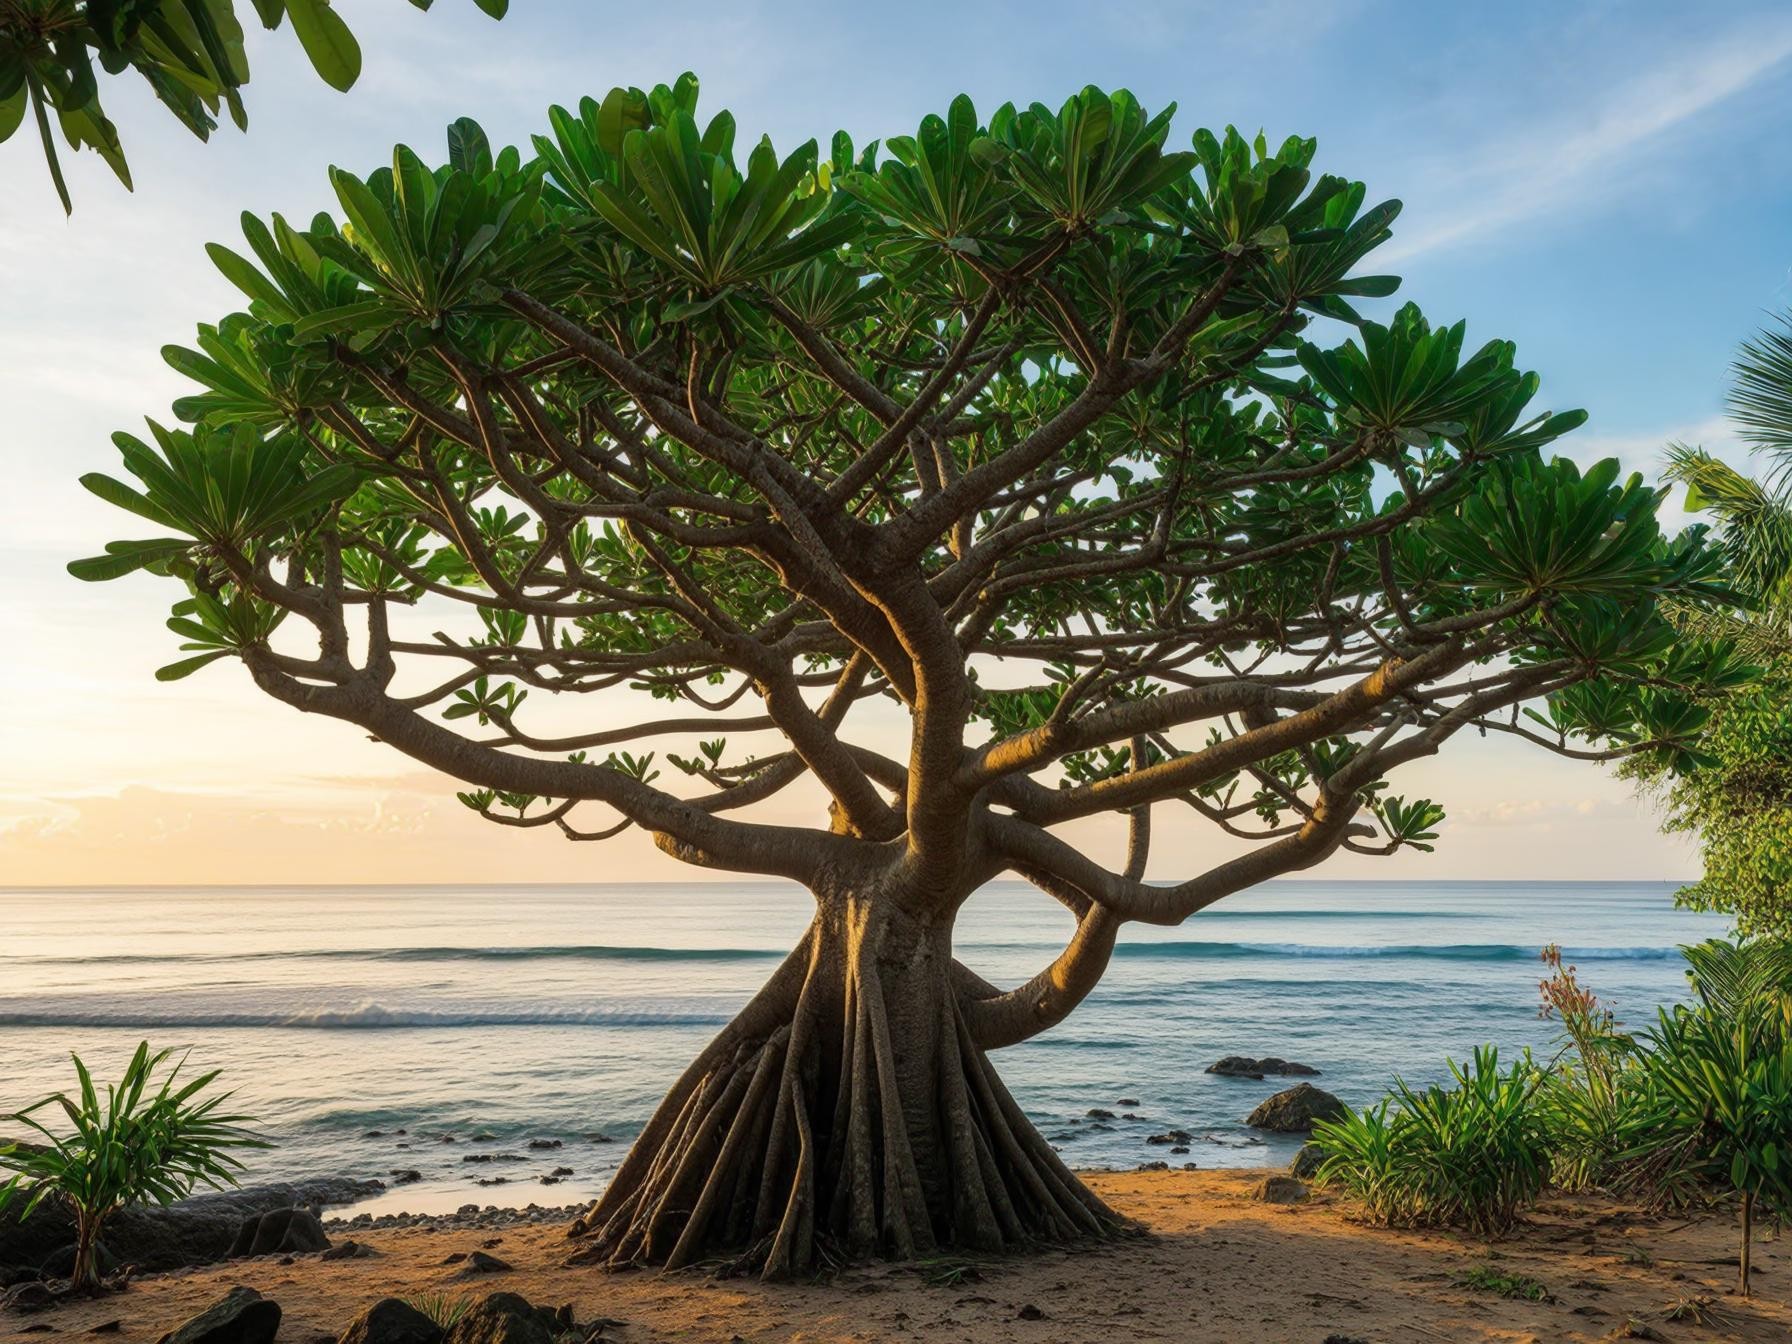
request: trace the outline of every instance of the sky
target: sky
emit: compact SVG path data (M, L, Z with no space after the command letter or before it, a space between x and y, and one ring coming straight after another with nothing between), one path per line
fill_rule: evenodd
M965 90L986 114L1005 100L1057 102L1084 84L1131 88L1150 110L1175 100L1177 147L1200 125L1318 137L1318 165L1406 203L1392 241L1371 259L1435 320L1468 319L1470 341L1508 337L1543 378L1542 405L1592 415L1561 451L1653 474L1665 443L1685 440L1744 461L1721 407L1735 344L1792 298L1792 11L1780 4L1510 3L1495 7L1363 0L1089 5L975 3L611 5L590 0L518 0L496 25L465 0L440 0L428 15L396 0L336 0L366 54L360 84L339 95L312 76L289 33L251 35L250 130L198 143L130 80L105 88L137 180L129 196L89 154L64 156L77 210L65 221L28 133L0 146L0 596L7 650L0 662L0 884L647 880L693 876L634 834L598 847L489 826L453 801L453 786L341 724L314 720L260 697L233 662L164 686L151 673L175 654L165 583L143 578L83 586L62 569L133 526L78 487L81 473L115 468L110 433L158 416L186 389L157 352L240 304L202 252L206 240L238 243L240 210L304 217L329 206L328 165L368 172L402 141L439 160L447 122L470 114L501 144L545 131L548 105L697 72L706 111L729 107L745 134L767 131L782 150L844 126L859 141L905 132ZM1688 878L1697 854L1606 771L1511 742L1472 740L1413 771L1400 790L1440 799L1451 812L1436 854L1333 859L1323 874L1351 878ZM1153 878L1183 877L1222 852L1199 828L1176 826L1154 856ZM1097 826L1075 837L1105 855L1119 840ZM783 820L813 821L816 799L799 797Z

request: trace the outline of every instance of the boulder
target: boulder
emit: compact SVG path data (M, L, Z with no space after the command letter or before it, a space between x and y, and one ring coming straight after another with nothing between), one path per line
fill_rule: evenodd
M1312 1180L1316 1178L1320 1167L1328 1154L1317 1142L1308 1141L1298 1150L1290 1166L1289 1175L1300 1180Z
M1309 1066L1277 1057L1255 1058L1235 1055L1225 1057L1206 1068L1205 1073L1216 1075L1260 1080L1268 1076L1318 1076L1320 1071Z
M105 1250L119 1263L135 1265L142 1272L162 1272L225 1260L245 1220L276 1209L297 1207L314 1210L353 1203L384 1188L376 1181L328 1178L303 1182L272 1184L203 1195L162 1207L122 1209L109 1220L104 1235ZM51 1258L71 1247L75 1241L73 1220L65 1210L46 1200L27 1219L21 1218L22 1202L16 1201L0 1214L0 1287L37 1277Z
M222 1299L175 1329L162 1335L157 1344L272 1344L279 1329L281 1309L275 1302L264 1298L254 1289L239 1286L234 1288Z
M495 1293L481 1300L460 1317L446 1335L443 1344L553 1344L558 1322L554 1311L536 1307L514 1293Z
M444 1336L443 1329L415 1307L397 1298L384 1298L374 1303L354 1319L338 1340L338 1344L440 1344Z
M1310 1132L1315 1121L1340 1119L1348 1114L1348 1108L1339 1098L1308 1083L1302 1083L1267 1098L1252 1111L1245 1121L1248 1126L1277 1132L1296 1133Z
M330 1243L316 1215L307 1209L285 1208L254 1215L243 1221L228 1254L230 1259L273 1254L296 1254L328 1250Z
M1253 1190L1253 1198L1269 1203L1289 1205L1304 1202L1308 1196L1307 1187L1301 1182L1287 1175L1271 1175L1260 1182Z

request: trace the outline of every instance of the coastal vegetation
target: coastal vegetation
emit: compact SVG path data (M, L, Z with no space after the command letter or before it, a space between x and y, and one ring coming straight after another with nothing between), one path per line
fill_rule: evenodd
M167 1068L170 1050L152 1052L146 1041L134 1051L118 1082L105 1086L103 1099L82 1059L71 1056L79 1084L75 1095L53 1094L4 1119L28 1126L43 1142L0 1144L0 1170L14 1173L0 1188L0 1211L19 1199L25 1217L46 1200L61 1202L74 1217L76 1236L68 1279L73 1291L88 1293L100 1287L102 1240L108 1222L119 1210L148 1203L165 1205L186 1197L201 1185L216 1189L234 1185L242 1164L237 1151L267 1145L250 1130L248 1117L219 1112L231 1094L213 1090L217 1071L182 1079L180 1061ZM68 1125L51 1128L37 1113L59 1109Z
M370 175L331 170L341 218L242 220L249 256L215 243L210 255L248 301L166 357L198 386L174 408L190 426L116 436L130 482L94 473L86 486L154 528L69 568L96 581L146 571L173 584L174 679L231 658L275 701L341 721L467 785L460 800L493 823L597 841L637 827L684 863L799 882L815 895L814 922L766 986L675 1082L601 1200L575 1225L587 1262L720 1264L780 1277L848 1257L997 1251L1121 1230L1125 1222L1058 1158L1003 1086L989 1055L1061 1023L1100 981L1125 923L1179 924L1224 897L1331 857L1431 848L1444 809L1394 783L1463 732L1509 735L1580 760L1644 756L1669 773L1700 765L1709 691L1753 678L1729 637L1686 632L1667 613L1725 608L1722 554L1697 530L1664 536L1654 487L1545 453L1585 417L1531 407L1539 382L1503 340L1479 346L1408 305L1376 322L1354 305L1393 293L1397 279L1363 270L1400 208L1315 167L1316 144L1195 131L1187 151L1169 149L1170 121L1121 90L979 114L967 97L885 142L742 148L728 112L699 121L691 76L554 110L528 157L457 121L441 165L402 148ZM1487 1058L1386 1124L1470 1165L1444 1200L1494 1231L1540 1179L1533 1069ZM1064 949L1029 980L1004 991L953 956L958 909L1005 870L1039 888L1042 919L1075 918ZM1157 808L1225 835L1231 855L1173 884L1145 881ZM1064 825L1105 816L1125 838L1109 858L1068 840ZM891 755L860 730L871 711L902 720L907 744ZM794 798L816 800L813 826L753 818Z
M94 150L128 189L132 180L117 129L101 107L99 74L117 75L134 68L176 119L201 140L208 139L223 108L241 130L248 122L240 91L249 79L241 12L248 9L270 31L287 19L317 74L335 89L348 90L360 75L361 55L358 43L329 0L253 0L249 7L236 0L0 0L0 143L9 139L31 115L56 192L66 212L73 212L51 125L52 113L69 148ZM473 0L479 8L496 19L504 16L509 0ZM434 0L410 0L426 11Z
M1678 894L1682 905L1730 915L1743 935L1792 936L1792 603L1792 496L1786 472L1792 465L1792 325L1783 317L1743 345L1733 367L1729 414L1766 472L1757 480L1703 449L1678 445L1670 449L1669 476L1687 487L1687 507L1712 516L1737 587L1750 599L1747 612L1687 614L1683 622L1739 642L1765 670L1760 680L1715 699L1701 750L1710 758L1706 769L1669 778L1639 760L1629 770L1647 782L1662 803L1666 829L1695 836L1701 847L1702 875Z
M1314 1125L1315 1140L1326 1153L1317 1178L1350 1199L1366 1220L1383 1226L1456 1225L1486 1236L1500 1236L1545 1189L1607 1189L1663 1206L1683 1207L1728 1194L1740 1200L1739 1288L1749 1293L1753 1231L1758 1212L1780 1221L1792 1214L1792 946L1772 939L1739 943L1714 940L1684 949L1693 1001L1658 1010L1657 1023L1636 1037L1627 1034L1551 948L1544 955L1553 972L1541 985L1545 1010L1564 1022L1566 1042L1560 1057L1545 1064L1526 1058L1501 1075L1492 1047L1476 1050L1472 1069L1450 1064L1455 1086L1416 1091L1397 1081L1393 1096L1359 1113Z

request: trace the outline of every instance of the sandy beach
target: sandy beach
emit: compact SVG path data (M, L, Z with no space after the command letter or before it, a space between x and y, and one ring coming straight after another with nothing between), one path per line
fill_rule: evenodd
M603 1338L624 1341L858 1341L917 1339L986 1344L1054 1344L1116 1339L1289 1344L1414 1341L1784 1340L1792 1329L1792 1254L1781 1240L1756 1243L1756 1295L1745 1301L1732 1292L1736 1246L1731 1218L1659 1216L1599 1198L1552 1199L1541 1206L1515 1236L1489 1246L1454 1233L1372 1231L1349 1221L1340 1205L1323 1196L1289 1207L1254 1198L1261 1171L1091 1173L1093 1188L1149 1231L1137 1240L1051 1251L1026 1259L859 1267L811 1284L764 1285L752 1280L716 1280L698 1272L607 1274L561 1265L568 1249L560 1222L489 1227L447 1218L401 1228L327 1224L337 1244L351 1237L375 1253L346 1260L268 1257L139 1279L127 1292L38 1315L0 1318L0 1340L72 1337L116 1321L118 1338L152 1341L238 1284L254 1287L283 1307L282 1344L324 1344L378 1297L426 1293L475 1298L503 1289L547 1306L570 1303L579 1322L610 1318ZM1544 1300L1510 1299L1464 1278L1480 1271L1542 1286ZM449 1258L479 1249L502 1260L509 1270L473 1275Z

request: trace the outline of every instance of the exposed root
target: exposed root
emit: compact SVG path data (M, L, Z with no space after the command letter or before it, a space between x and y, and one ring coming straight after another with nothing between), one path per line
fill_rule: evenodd
M1127 1226L1072 1174L1029 1122L973 1039L943 965L931 979L914 973L931 967L925 957L878 958L876 929L846 928L838 939L818 922L770 984L677 1081L636 1144L609 1191L572 1229L583 1242L571 1261L611 1266L716 1264L725 1270L781 1278L871 1255L910 1260L949 1249L998 1254L1041 1242L1111 1234Z

